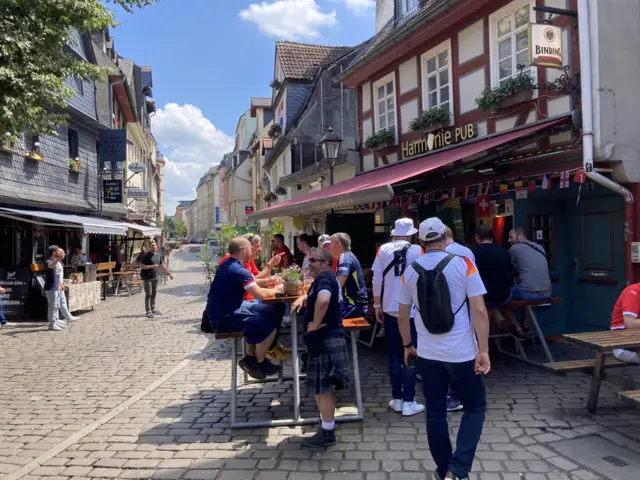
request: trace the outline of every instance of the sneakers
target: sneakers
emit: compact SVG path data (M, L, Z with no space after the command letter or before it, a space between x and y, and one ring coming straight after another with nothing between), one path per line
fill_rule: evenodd
M259 369L266 375L264 376L270 376L275 375L280 373L280 366L274 364L265 359L263 362L258 364Z
M414 401L412 402L403 402L402 415L405 416L412 416L421 413L425 411L425 406Z
M146 313L146 317L149 318L154 318L154 313L153 311L149 311Z
M302 445L309 448L319 448L331 446L335 445L337 443L335 434L333 430L325 430L320 428L318 432L312 437L307 437L302 439Z
M258 380L265 380L266 374L262 370L259 365L255 356L246 356L240 360L238 364L242 370L246 372L251 378Z
M443 480L441 476L438 474L437 470L435 470L433 471L432 480Z
M394 399L389 402L389 408L390 408L396 412L400 414L403 410L403 405L404 403L402 399Z
M162 315L162 312L158 310L153 310L152 314L153 313L155 315Z
M80 318L78 317L72 316L65 320L68 321L76 321Z
M443 478L438 474L437 470L434 470L432 479L435 480L469 480L469 477L463 477L465 478L453 476L451 473L447 473L447 477Z
M278 344L271 349L267 352L266 357L272 360L277 361L283 361L287 359L289 353L292 351Z
M53 323L55 324L49 326L49 330L52 331L62 331L63 329L61 326L56 323Z
M68 327L68 323L64 320L59 320L55 323L63 329Z
M450 412L462 410L464 408L461 402L457 397L449 396L447 398L447 411Z

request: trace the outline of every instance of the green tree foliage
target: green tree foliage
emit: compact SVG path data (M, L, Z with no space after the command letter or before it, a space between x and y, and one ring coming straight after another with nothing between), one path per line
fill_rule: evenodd
M217 240L220 246L221 252L226 252L229 244L232 239L240 235L240 231L236 228L230 225L221 225L219 230L212 232L212 236Z
M175 219L173 216L165 215L164 218L164 229L165 235L167 238L171 236L175 233Z
M155 0L1 0L0 4L0 134L20 135L27 125L34 133L51 133L55 126L66 122L66 117L58 108L65 108L74 91L65 84L65 80L72 77L100 79L105 72L100 68L79 58L69 50L70 30L87 31L99 30L117 25L113 11L109 8L109 4L119 5L127 12L153 4Z
M187 234L187 230L186 223L182 220L175 222L175 230L176 235L181 236L183 236Z

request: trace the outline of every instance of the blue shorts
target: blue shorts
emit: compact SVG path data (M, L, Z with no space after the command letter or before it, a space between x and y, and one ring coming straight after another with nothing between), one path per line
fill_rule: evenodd
M354 318L365 317L368 310L367 306L361 306L350 304L344 301L341 312L343 319L350 318Z
M279 304L269 305L261 303L255 303L243 302L240 308L227 317L222 318L214 328L216 332L229 332L242 331L245 336L246 343L250 345L258 344L264 341L275 330L279 329L284 313L284 304Z
M542 293L528 292L523 290L518 286L513 286L511 289L511 295L514 300L543 300L551 298L553 292L550 290L546 293Z

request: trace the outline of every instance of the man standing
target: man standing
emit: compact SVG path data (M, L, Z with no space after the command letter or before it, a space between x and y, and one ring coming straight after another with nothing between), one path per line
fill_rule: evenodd
M48 304L48 315L49 330L54 331L62 331L64 324L59 320L60 298L59 294L60 290L60 278L56 270L61 261L63 256L59 253L61 249L56 245L50 245L47 250L47 257L45 271L45 277L44 290Z
M308 353L307 390L313 393L321 416L321 428L314 436L303 439L302 444L307 447L326 447L336 444L335 428L335 401L334 390L349 389L350 377L349 369L350 361L342 326L340 284L331 269L332 257L330 252L321 248L313 248L309 257L310 268L315 279L307 295L299 298L291 307L299 311L303 306L307 306L304 321L307 333L305 337Z
M244 292L249 292L255 298L262 299L274 296L281 288L267 289L258 286L253 276L244 266L253 257L250 241L243 237L236 237L229 244L230 257L218 267L208 296L207 311L209 322L215 332L231 332L240 331L244 332L246 343L251 347L248 354L237 364L254 379L263 380L268 376L279 373L279 367L266 360L266 354L273 344L284 313L285 304L271 305L255 302L251 303L243 302Z
M162 269L166 274L172 277L164 265L156 243L151 241L149 249L142 258L140 267L141 269L140 276L143 281L145 296L145 309L147 318L154 318L155 314L160 316L161 312L155 309L155 305L158 281L158 269Z
M305 233L303 233L297 237L296 241L297 247L304 255L304 259L302 265L302 270L303 272L309 268L308 256L309 256L311 248L313 248L314 244L313 240L311 236Z
M330 251L333 256L338 258L338 263L337 274L340 286L343 290L343 295L342 318L353 318L364 317L368 311L368 303L366 287L363 273L360 262L357 258L351 251L351 239L349 235L345 233L337 233L331 236L330 247Z
M57 254L61 259L56 266L56 274L58 275L59 283L59 312L62 313L63 319L58 322L60 326L65 327L67 326L67 322L77 320L77 317L72 316L68 308L68 303L64 287L64 265L62 262L66 256L65 252L62 248L58 248Z
M416 370L404 365L404 353L402 340L398 324L398 296L400 285L400 279L406 268L422 254L421 246L411 244L412 237L419 231L414 228L412 219L404 218L396 221L395 226L391 233L393 240L381 246L378 251L372 267L373 273L373 281L374 307L377 322L384 325L385 337L387 348L389 371L392 388L392 400L388 403L391 409L405 416L415 415L424 411L425 407L415 401L415 392ZM412 343L417 343L414 321L415 309L412 309L410 323Z
M517 271L517 277L516 286L512 287L511 294L513 299L526 300L536 300L547 299L551 297L552 291L548 262L546 254L542 246L528 240L522 227L516 227L509 232L509 241L512 246L509 251L512 262Z
M279 264L276 266L281 270L290 266L293 262L293 256L290 250L285 243L284 236L281 234L275 234L272 240L272 255L281 255Z
M470 259L446 253L445 226L438 218L429 218L421 223L419 229L420 242L426 253L408 267L401 281L399 296L399 324L404 345L406 365L411 365L417 355L417 366L422 377L427 410L427 434L430 450L438 469L434 473L434 480L448 479L467 480L482 431L486 409L486 395L482 376L488 374L491 367L488 350L489 323L483 297L486 291L475 265ZM457 393L465 406L457 438L456 451L452 453L447 420L447 395L450 384ZM418 339L417 352L411 341L410 314L412 304L417 306L415 321ZM469 309L473 322L469 317Z
M450 253L471 259L475 264L475 258L474 254L471 249L456 242L455 242L451 228L445 225L445 230L446 244L445 251Z

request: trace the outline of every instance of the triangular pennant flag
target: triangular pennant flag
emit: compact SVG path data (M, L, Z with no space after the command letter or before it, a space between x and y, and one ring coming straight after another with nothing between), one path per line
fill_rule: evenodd
M529 192L535 192L536 188L536 184L535 180L529 180L528 184L527 189Z
M514 187L515 191L518 192L523 190L523 183L521 180L517 180L516 182L515 180Z
M551 173L545 173L543 177L542 184L541 188L545 190L547 189L551 189L552 180Z
M560 189L569 188L570 184L570 172L568 171L562 171L560 175Z
M576 172L573 179L574 183L582 184L586 182L586 174L583 168L579 168Z
M500 194L502 195L506 195L508 192L508 184L502 183L500 185Z

